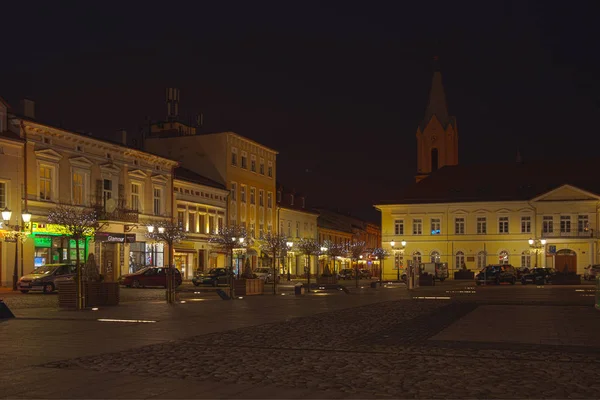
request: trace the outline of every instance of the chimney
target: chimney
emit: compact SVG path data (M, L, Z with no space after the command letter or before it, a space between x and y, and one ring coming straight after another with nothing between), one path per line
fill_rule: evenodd
M22 100L23 108L23 115L28 118L34 119L35 117L35 102L32 100L26 98Z
M121 129L119 132L121 133L121 137L122 143L123 145L127 146L127 131L125 129Z

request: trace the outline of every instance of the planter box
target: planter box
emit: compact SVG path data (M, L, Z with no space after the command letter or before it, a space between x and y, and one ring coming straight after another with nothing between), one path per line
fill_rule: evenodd
M253 295L262 295L264 291L264 281L261 279L235 279L234 282L234 289L236 295L246 295L244 296Z
M457 280L465 279L466 280L474 280L475 276L475 275L474 271L465 270L462 270L454 272L454 279Z
M419 285L422 286L435 286L435 283L434 276L429 274L427 275L420 275L419 278Z
M120 300L120 288L118 282L91 282L87 283L83 283L83 287L85 298L85 307L107 306L118 305ZM59 282L59 307L64 308L76 308L77 304L77 287L76 282L72 281Z
M322 276L317 278L317 284L337 284L338 282L337 277L333 276L329 277L322 277Z
M551 284L556 285L580 285L581 283L581 276L579 275L567 275L565 276L554 276L552 277Z

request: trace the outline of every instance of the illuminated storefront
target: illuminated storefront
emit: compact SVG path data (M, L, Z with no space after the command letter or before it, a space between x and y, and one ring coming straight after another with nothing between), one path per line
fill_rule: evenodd
M33 239L34 251L34 267L36 268L47 264L66 263L75 264L77 259L76 250L76 241L67 237L60 233L61 229L58 225L38 223L32 223L30 239ZM89 238L79 240L79 258L82 263L87 261Z

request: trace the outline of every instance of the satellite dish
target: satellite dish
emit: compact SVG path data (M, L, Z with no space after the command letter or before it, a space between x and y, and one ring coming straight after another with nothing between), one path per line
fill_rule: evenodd
M116 203L115 199L111 198L106 200L105 207L106 211L110 213L114 212L116 208Z

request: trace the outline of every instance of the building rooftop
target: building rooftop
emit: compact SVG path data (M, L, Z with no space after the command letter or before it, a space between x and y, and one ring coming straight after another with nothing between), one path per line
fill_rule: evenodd
M179 179L185 181L199 184L220 189L227 190L224 184L219 183L185 168L181 167L178 167L174 169L175 179Z
M591 160L587 161L499 163L445 166L434 172L426 178L399 191L397 197L376 203L379 205L398 204L478 202L517 201L529 200L541 195L566 184L600 195L600 180L596 174L600 165L600 160Z

